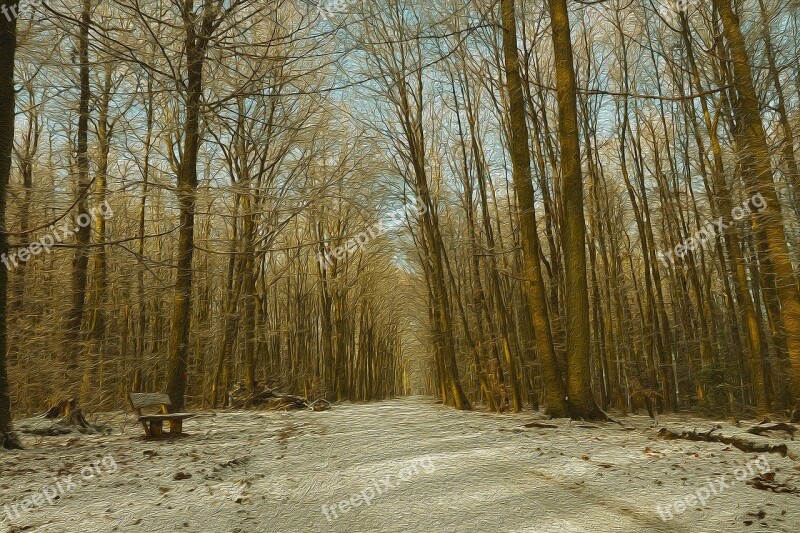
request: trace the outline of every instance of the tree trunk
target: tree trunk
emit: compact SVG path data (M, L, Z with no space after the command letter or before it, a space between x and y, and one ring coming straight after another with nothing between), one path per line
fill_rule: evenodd
M172 401L174 411L184 410L187 378L189 336L191 323L191 309L193 274L192 263L194 248L194 235L198 154L200 143L199 118L203 84L203 69L207 45L216 15L217 7L206 6L198 36L192 0L186 0L183 6L183 14L186 31L185 45L188 74L187 84L186 117L184 127L182 158L177 180L180 221L177 268L173 313L171 326L172 332L167 373L167 391Z
M550 0L551 24L556 73L556 89L559 113L560 167L562 186L562 215L561 220L565 275L566 345L568 376L567 384L570 410L573 416L588 419L604 418L593 397L591 387L591 339L585 246L586 236L582 177L576 95L576 86L568 11L566 0Z
M767 205L763 212L755 214L753 220L755 238L762 243L765 257L759 257L760 261L770 267L776 276L777 295L781 305L781 316L790 366L790 381L795 406L800 406L800 298L787 244L782 215L772 176L770 153L761 117L745 41L740 29L738 17L734 14L730 0L715 0L714 4L718 9L723 25L725 38L728 44L738 99L732 109L738 125L734 132L739 157L749 193L762 195Z
M31 108L27 114L28 126L24 138L24 143L21 150L17 150L17 156L23 181L23 197L19 215L20 225L20 231L24 238L29 238L28 232L30 228L30 212L33 190L34 160L38 150L41 129L38 106L36 104L36 94L32 80L26 87ZM13 287L11 291L11 309L15 315L24 308L25 285L27 264L21 261L16 270L16 274L13 279Z
M6 208L8 187L10 179L14 133L15 96L14 77L16 42L16 17L10 21L3 15L0 19L0 256L5 262L8 252L8 236L6 232ZM7 330L8 276L10 268L4 264L0 269L0 446L7 448L22 448L13 431L10 400L10 384L8 379L6 359L7 353ZM0 4L6 9L16 4L16 0L3 0Z
M728 261L734 277L734 285L737 302L743 316L742 329L747 341L744 348L748 359L750 372L752 376L752 387L758 408L765 413L769 410L769 402L766 391L766 380L763 367L764 357L762 352L761 331L757 320L752 296L749 290L745 265L741 257L740 246L740 233L738 228L734 226L729 233L724 233L718 237L718 241L723 245L728 254ZM717 207L716 214L726 216L731 213L732 205L730 189L725 179L723 154L717 131L716 123L712 119L706 97L701 95L700 100L704 122L709 133L713 158L713 169L711 173ZM695 91L701 93L703 89L691 42L691 35L686 17L682 17L682 39L686 49ZM724 92L720 98L725 99Z
M91 6L91 0L83 0L78 48L80 65L80 91L77 142L77 194L78 222L84 221L77 225L76 240L77 249L72 263L72 303L68 321L67 333L71 344L66 351L69 355L68 370L77 370L80 350L81 333L84 315L90 240L91 232L88 210L88 193L90 186L89 176L88 131L90 94L89 75L89 60L88 56ZM72 375L67 377L71 381Z
M501 7L503 30L503 48L509 105L510 133L510 148L512 163L512 174L517 201L521 243L525 270L524 280L527 284L527 295L533 317L537 349L542 365L547 412L556 417L563 417L567 415L566 393L553 343L545 290L539 259L539 242L536 224L534 192L532 182L531 164L524 98L519 70L515 11L514 0L501 0Z
M84 370L84 378L81 397L87 405L98 375L103 378L106 319L104 311L108 283L107 262L107 253L105 243L107 228L105 216L97 215L94 221L98 245L95 250L93 270L91 296L92 314L88 329L91 348L87 354L87 363ZM97 126L99 149L96 179L96 197L101 205L107 203L108 169L112 126L109 122L109 108L112 86L112 67L106 66L103 89L99 105L98 122Z
M93 285L93 312L90 331L92 341L96 344L101 344L105 331L105 323L104 306L108 282L107 275L107 255L106 246L102 245L106 238L107 225L105 217L98 215L95 221L95 231L99 245L96 250L94 260ZM104 74L103 91L100 102L97 128L99 145L98 166L96 178L96 198L101 205L107 202L108 172L110 146L113 126L109 121L109 107L111 98L113 69L108 65Z
M152 76L148 74L147 84L146 121L146 133L144 147L144 157L142 177L143 182L138 217L138 253L140 257L144 257L145 251L145 241L147 201L149 190L150 158L153 142L152 143L154 121L153 82ZM139 264L137 268L137 297L138 315L136 341L135 375L140 376L143 367L146 342L147 324L147 306L145 298L145 284L144 279L145 265Z

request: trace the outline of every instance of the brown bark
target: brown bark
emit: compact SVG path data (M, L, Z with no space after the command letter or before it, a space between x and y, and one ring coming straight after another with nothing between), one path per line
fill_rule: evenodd
M145 240L147 201L149 191L150 169L150 159L153 141L154 116L153 85L152 76L148 75L147 79L146 124L146 131L144 147L141 196L139 205L137 241L140 259L144 258L145 252ZM148 319L147 314L147 305L145 297L144 265L140 264L137 267L137 301L138 311L137 331L135 337L135 354L134 371L136 379L141 379L141 374L145 350Z
M733 107L733 112L739 126L733 131L744 177L750 194L762 194L767 204L766 209L754 217L753 222L755 237L762 244L764 253L759 259L775 272L777 295L781 305L781 316L790 365L790 383L793 392L795 405L799 405L800 399L800 297L798 293L797 284L788 250L782 215L772 176L770 153L755 91L749 57L745 41L740 29L738 17L734 13L730 0L715 0L714 4L718 10L723 26L725 39L728 45L738 98Z
M184 126L182 158L177 179L177 191L180 213L180 223L175 294L171 327L173 332L170 341L166 391L173 403L172 410L179 411L184 410L187 379L188 349L191 320L191 303L192 297L194 237L198 153L200 145L200 108L203 86L203 70L208 42L219 10L216 2L204 7L201 27L196 26L193 0L185 0L182 9L186 34L185 49L187 64L187 81L186 116Z
M30 229L30 212L33 193L33 183L34 159L38 150L41 128L35 89L32 79L26 86L30 110L27 114L28 125L24 137L22 149L16 151L23 183L23 196L19 216L20 226L20 232L26 240L29 236L28 233ZM27 263L19 262L13 281L11 308L12 312L20 312L24 306Z
M742 259L739 244L741 237L738 227L732 227L730 233L723 233L718 240L725 248L730 269L734 276L734 285L737 302L743 316L742 328L746 339L745 350L753 382L752 386L757 406L764 412L769 411L769 401L766 390L766 379L764 373L761 333L760 326L757 320L752 296L749 290L745 264ZM732 205L730 189L725 179L724 161L716 123L712 118L706 96L701 96L700 101L704 122L710 138L713 163L711 174L714 192L714 198L717 205L714 216L727 215L731 213ZM695 91L702 92L703 88L695 59L687 19L682 17L682 37L686 49ZM720 98L725 99L724 93Z
M525 107L519 64L514 0L501 0L501 16L503 27L503 48L509 107L510 131L510 149L512 164L512 174L517 201L520 235L524 264L524 280L527 285L526 292L533 317L537 349L542 365L547 412L558 418L567 415L566 393L554 347L544 284L539 261L540 252L535 213L535 201L532 180L531 163Z
M568 367L567 386L571 415L587 419L605 418L595 402L591 387L591 336L585 248L586 237L583 190L575 77L568 8L565 0L550 0L551 25L556 74L556 90L559 114L560 168L562 192L561 242L564 253L565 283L566 292L565 299L566 348Z
M9 250L6 229L6 211L8 187L10 179L14 133L15 96L14 75L16 44L16 19L9 20L4 16L0 16L0 257L5 260ZM7 328L8 280L9 268L5 265L0 265L0 446L7 448L22 448L13 430L10 397L10 386L7 370ZM2 0L0 6L7 8L16 4L15 0Z
M787 168L788 180L788 185L790 196L796 210L800 183L800 173L794 151L795 139L786 105L786 100L773 47L767 9L763 0L759 0L759 4L764 42L765 51L771 80L776 92L778 117L784 136L782 144L783 161Z
M113 125L109 119L109 107L111 98L113 69L108 65L104 74L104 81L103 90L98 108L98 115L97 132L99 147L98 159L97 164L98 168L95 181L97 203L102 204L108 201L107 193L108 187L108 169L111 138L113 134ZM104 336L106 321L104 313L104 307L108 282L107 247L103 245L96 247L94 258L93 281L93 312L90 329L92 341L96 344L101 343ZM106 241L107 223L105 216L98 215L95 219L95 232L99 245Z
M77 221L89 221L88 206L88 194L91 184L89 179L88 132L90 94L89 75L89 33L91 25L91 0L83 0L78 47L79 63L80 91L77 138L77 206L78 214ZM84 317L88 269L90 236L91 228L88 223L77 225L76 240L77 249L72 264L72 303L67 324L70 345L67 351L69 357L68 369L73 370L77 369L80 350L81 333Z

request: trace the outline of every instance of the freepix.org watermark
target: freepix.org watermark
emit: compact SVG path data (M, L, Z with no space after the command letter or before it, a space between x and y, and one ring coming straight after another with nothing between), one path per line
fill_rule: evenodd
M17 4L9 6L3 4L0 9L5 17L10 22L19 17L20 15L25 14L46 3L44 0L20 0Z
M400 469L396 475L388 475L379 480L373 479L371 484L359 492L352 494L349 498L330 505L322 505L322 511L329 523L338 518L340 513L345 514L365 503L369 507L377 497L398 487L404 482L409 482L419 473L421 468L424 473L430 474L435 472L436 468L431 458L428 456L412 460L410 465Z
M667 252L660 251L656 254L665 267L676 263L676 257L682 261L689 253L694 251L699 247L714 239L720 234L729 228L730 224L724 222L722 216L706 224L691 236ZM759 191L740 206L733 207L730 216L735 224L754 212L761 213L767 208L766 200Z
M413 204L407 204L402 210L392 213L386 220L380 221L372 225L349 240L344 244L324 253L319 252L316 255L322 269L325 270L334 264L334 258L338 260L342 260L349 254L354 252L358 249L364 250L367 244L372 240L386 233L389 224L393 224L397 226L403 223L405 219L405 213L409 213L413 216L419 216L423 215L427 212L427 208L418 200Z
M670 23L674 23L678 21L681 13L685 15L688 14L689 8L697 2L697 0L657 0L658 7L658 11L662 17Z
M31 495L24 498L19 503L3 505L3 514L0 518L0 524L18 519L26 512L45 505L53 505L58 499L75 490L82 484L102 475L115 473L119 470L115 459L110 455L106 455L90 464L82 468L79 474L73 474L56 478L49 484L43 486Z
M318 6L320 15L326 20L330 20L332 16L338 15L345 16L350 12L350 8L360 0L319 0Z
M688 509L696 506L705 507L709 500L720 496L727 489L732 486L728 476L739 482L755 475L755 470L760 474L768 472L771 468L765 456L761 455L756 459L749 461L745 466L734 469L732 474L723 474L713 481L709 479L706 484L698 488L693 492L666 505L657 505L656 510L664 523L683 513Z
M88 213L82 213L76 220L77 227L71 228L67 221L58 227L50 226L51 233L41 236L38 240L7 254L0 254L0 260L9 272L23 263L27 263L32 258L44 252L48 254L51 253L51 248L57 244L64 243L71 236L79 232L81 228L85 228L98 218L109 219L113 217L113 211L106 200L99 206L95 207Z

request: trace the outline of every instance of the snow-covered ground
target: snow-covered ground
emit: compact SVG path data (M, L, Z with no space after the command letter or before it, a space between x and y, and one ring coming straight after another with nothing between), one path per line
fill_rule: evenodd
M557 419L557 428L523 427L540 416L533 413L506 415L456 411L420 397L362 405L337 405L328 412L221 412L185 422L188 437L158 442L143 441L142 430L129 415L123 432L107 436L69 436L26 439L26 452L0 452L0 528L13 532L151 532L174 531L199 532L480 532L645 531L716 532L765 530L795 532L800 530L800 495L759 490L747 483L765 464L757 456L724 444L660 439L656 435L659 426L708 429L712 422L676 417L661 419L655 428L647 417L631 416L616 424L589 425ZM765 457L778 483L800 488L800 462L769 453ZM99 421L119 428L122 417L100 417Z

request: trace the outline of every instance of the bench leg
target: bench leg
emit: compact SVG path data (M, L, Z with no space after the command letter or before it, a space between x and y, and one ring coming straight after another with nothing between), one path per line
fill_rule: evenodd
M154 420L150 422L150 437L159 439L163 437L163 422L160 420Z
M170 420L170 428L169 433L172 435L180 435L182 432L182 420Z

